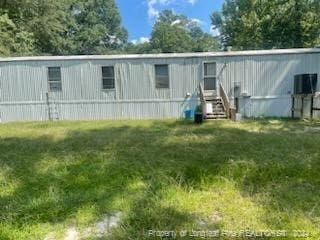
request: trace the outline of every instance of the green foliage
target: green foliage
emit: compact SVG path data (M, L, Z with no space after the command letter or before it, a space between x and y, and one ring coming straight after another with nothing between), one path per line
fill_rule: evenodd
M145 53L163 53L186 52L196 52L215 51L219 50L219 44L216 38L205 32L199 27L198 23L190 19L184 15L177 14L170 10L164 10L159 16L153 28L151 36L150 42L133 44L129 42L122 51L126 53L134 53L138 54Z
M153 29L151 41L152 48L159 52L169 53L178 52L186 52L191 51L192 41L191 37L188 34L184 29L178 26L173 25L166 23L158 22Z
M15 53L28 54L32 52L33 48L33 43L34 39L32 34L22 29L18 29L16 25L14 23L8 16L8 14L2 14L4 15L0 15L0 55L7 56L14 55Z
M88 1L80 0L15 0L11 1L0 1L0 8L2 12L1 25L0 31L3 32L0 43L1 55L45 54L59 55L60 54L101 54L119 50L127 39L127 32L121 25L121 18L114 0L92 0Z
M24 11L26 16L25 18L28 19L28 27L30 31L34 34L36 41L36 51L40 54L51 54L55 55L64 54L69 54L73 46L73 43L69 36L69 31L72 26L73 20L69 12L68 6L69 2L65 0L48 0L44 1L40 0L34 0L24 7L28 8Z
M163 10L153 28L150 43L143 43L135 44L127 43L127 32L121 25L121 17L114 0L3 0L0 3L0 55L5 56L40 54L56 55L81 54L137 53L170 52L202 52L219 50L219 44L218 39L203 31L196 22L183 15L177 14L170 10ZM220 41L225 46L231 45L236 49L263 49L301 47L312 47L320 44L320 0L226 0L222 12L214 12L211 17L213 26L221 32Z
M226 0L223 6L222 13L214 12L211 17L213 26L217 28L221 34L221 40L225 46L231 45L236 49L263 49L278 48L313 47L319 43L320 37L320 1L308 0L304 1L298 0Z
M72 33L76 47L75 53L80 54L105 54L109 52L109 50L115 50L124 43L127 41L127 32L121 25L121 18L114 0L104 1L106 0L78 0L72 6L72 10L75 21L74 31Z
M168 53L173 52L199 52L219 50L219 46L217 41L214 37L207 33L203 32L203 30L199 27L197 23L183 15L176 14L169 10L164 10L159 16L158 20L154 26L151 39L151 46L155 51L160 52Z
M140 54L153 52L152 51L150 44L151 43L145 42L143 43L135 43L137 44L130 43L126 44L126 45L123 51L126 53L131 54Z

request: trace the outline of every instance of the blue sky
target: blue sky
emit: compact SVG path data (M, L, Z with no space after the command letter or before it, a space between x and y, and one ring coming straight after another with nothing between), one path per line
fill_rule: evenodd
M210 32L210 14L215 10L220 10L224 0L116 0L122 17L122 22L125 27L129 33L129 42L134 40L138 41L139 39L143 41L149 38L151 33L153 24L157 17L157 14L162 10L167 9L171 9L178 13L183 14L194 20L199 22L200 25L205 31Z

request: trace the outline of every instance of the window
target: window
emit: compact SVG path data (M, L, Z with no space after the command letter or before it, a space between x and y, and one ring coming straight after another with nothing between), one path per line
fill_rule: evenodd
M105 66L103 67L102 68L102 75L103 89L114 89L115 87L115 80L114 67L112 66Z
M216 90L216 63L212 62L213 63L204 63L204 90Z
M61 68L59 67L48 67L48 76L49 90L52 91L60 91L62 90L61 73Z
M301 75L296 75L294 79L294 93L297 94L310 94L316 92L317 84L317 74L299 74Z
M156 88L169 88L169 72L168 65L155 65L155 72Z

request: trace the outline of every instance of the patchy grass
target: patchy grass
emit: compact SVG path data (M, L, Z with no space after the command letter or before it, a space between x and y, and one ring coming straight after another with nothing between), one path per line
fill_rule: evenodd
M287 230L291 233L295 230L303 230L311 234L307 239L319 239L320 219L320 122L311 122L280 120L248 120L240 123L224 121L209 122L199 126L180 121L126 121L17 123L0 125L0 239L64 239L67 229L76 228L80 237L87 239L97 239L84 234L87 228L108 214L122 212L121 224L106 235L105 239L155 239L148 237L148 230L236 230ZM292 236L287 239L297 239Z

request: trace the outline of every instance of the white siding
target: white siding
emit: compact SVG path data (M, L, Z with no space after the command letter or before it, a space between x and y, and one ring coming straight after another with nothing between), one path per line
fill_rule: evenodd
M39 120L48 120L48 107L46 101L46 94L48 90L47 77L47 66L60 66L62 74L62 91L51 94L57 107L59 119L93 119L144 118L175 118L183 116L184 110L190 107L195 108L197 101L197 88L203 77L202 63L206 61L217 61L217 82L221 82L232 100L233 87L235 82L241 82L241 92L246 92L252 97L240 99L241 111L246 117L261 116L267 116L290 117L291 101L290 95L293 91L294 75L305 73L316 73L320 76L320 53L291 53L259 55L233 55L221 54L202 56L198 54L193 55L174 55L169 57L114 59L107 58L87 59L66 59L58 58L54 60L27 60L0 61L0 121ZM155 89L154 64L169 64L170 89ZM115 66L115 90L102 90L102 83L101 66L110 66ZM186 99L187 93L191 93L192 99ZM320 106L320 100L316 100L315 105ZM318 90L320 90L320 79L318 79ZM308 112L306 103L306 114Z

